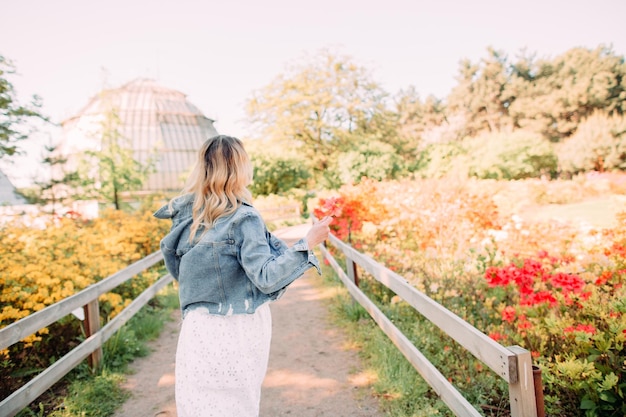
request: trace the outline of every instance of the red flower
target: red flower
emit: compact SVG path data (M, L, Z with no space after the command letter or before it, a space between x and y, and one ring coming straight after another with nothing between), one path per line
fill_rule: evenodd
M554 307L557 303L557 301L553 294L549 291L540 291L538 292L534 292L530 294L523 294L520 300L520 305L527 305L532 306L537 305L542 303L546 303Z
M578 276L573 274L561 273L557 273L552 276L551 281L552 285L562 288L564 293L574 292L575 293L579 293L583 289L584 285L584 281Z
M326 200L322 206L322 210L328 215L336 217L340 217L342 213L342 206L341 208L342 199L335 197L331 197Z
M516 317L516 313L515 308L511 306L507 306L502 312L502 320L510 323L514 321Z
M595 281L595 285L600 286L604 285L606 283L612 278L612 274L611 271L604 271Z
M582 332L587 333L592 335L596 333L596 328L592 325L579 324L575 326L569 326L563 329L564 333Z
M500 333L496 332L491 332L488 336L495 341L498 342L498 341L506 339L506 336Z
M520 320L518 325L518 329L521 330L523 330L528 329L533 327L532 323L528 321L524 315L523 315L519 318Z

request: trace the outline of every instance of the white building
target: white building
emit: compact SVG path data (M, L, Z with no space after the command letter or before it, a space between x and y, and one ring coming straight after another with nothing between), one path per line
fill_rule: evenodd
M7 176L0 170L0 206L15 206L26 205L27 203L24 197L23 197L17 193L15 188Z

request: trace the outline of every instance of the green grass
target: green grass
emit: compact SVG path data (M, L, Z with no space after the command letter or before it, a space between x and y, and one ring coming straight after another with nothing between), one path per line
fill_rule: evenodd
M135 358L145 356L149 353L147 342L156 339L171 316L172 310L178 308L178 294L173 285L168 285L107 341L103 347L103 367L94 373L90 370L85 360L52 389L45 398L18 413L17 417L109 417L117 410L131 394L120 387L125 380L129 365Z
M86 381L79 380L75 381L70 385L69 394L64 400L62 409L53 412L48 416L55 417L73 417L77 416L102 417L112 416L115 411L131 394L122 389L120 385L123 383L125 377L122 373L116 372L110 372L105 370Z

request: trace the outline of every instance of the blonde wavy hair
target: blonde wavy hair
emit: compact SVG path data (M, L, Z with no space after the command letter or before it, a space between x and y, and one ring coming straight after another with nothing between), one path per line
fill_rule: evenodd
M194 194L192 213L193 219L190 231L190 243L194 240L201 226L205 228L203 234L214 225L217 219L223 216L227 216L235 212L242 202L251 203L252 197L247 187L252 181L253 168L248 155L239 139L223 135L219 135L208 139L198 151L195 165L182 191L182 195Z

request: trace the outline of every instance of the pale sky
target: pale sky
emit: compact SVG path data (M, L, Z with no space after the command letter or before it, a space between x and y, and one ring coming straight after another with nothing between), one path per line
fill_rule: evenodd
M0 54L13 61L19 74L10 78L22 103L35 93L43 98L43 112L57 123L74 114L106 84L113 88L139 77L154 78L164 86L181 91L208 117L214 119L218 132L246 138L244 105L252 92L267 85L284 70L287 64L323 48L337 49L371 71L374 79L390 94L413 85L423 97L432 94L443 99L455 84L459 60L467 58L475 62L487 55L487 47L491 46L514 57L523 49L545 58L554 57L575 46L594 48L602 44L609 46L619 55L626 55L626 0L528 0L524 2L509 2L501 0L325 0L313 1L285 0L56 0L0 0ZM29 149L29 154L5 172L17 184L27 175L19 168L41 161L41 153Z

